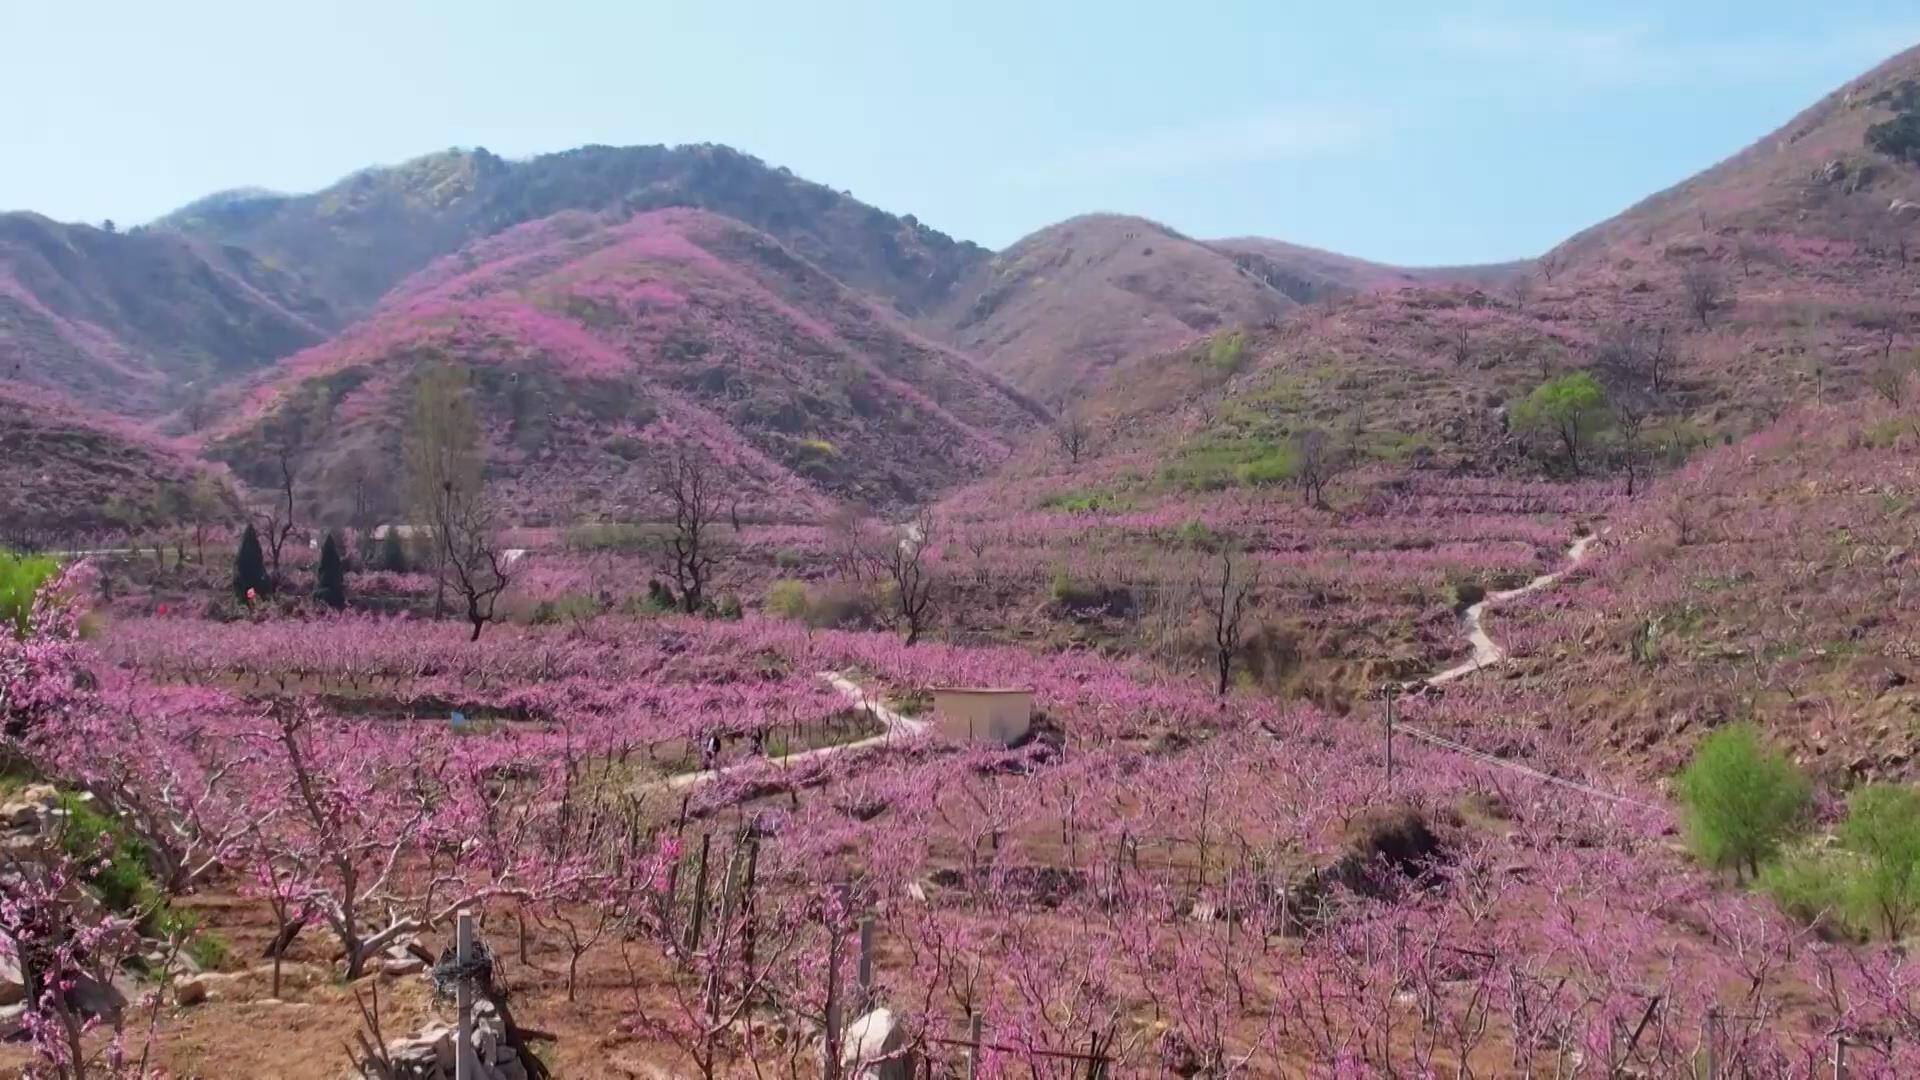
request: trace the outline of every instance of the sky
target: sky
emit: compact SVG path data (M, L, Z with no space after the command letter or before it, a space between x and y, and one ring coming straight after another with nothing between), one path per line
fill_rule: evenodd
M1143 214L1199 238L1257 234L1408 266L1484 262L1529 256L1763 137L1813 101L1920 38L1920 4L1861 0L1610 0L1604 3L1479 3L1193 0L1183 3L945 0L678 0L236 3L1 0L0 209L32 209L62 220L144 222L212 191L242 186L312 191L360 168L460 145L518 158L588 144L724 142L881 207L994 248L1078 212Z

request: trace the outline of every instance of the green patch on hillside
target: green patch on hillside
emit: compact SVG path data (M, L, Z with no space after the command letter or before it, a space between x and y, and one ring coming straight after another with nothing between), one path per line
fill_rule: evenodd
M1885 105L1896 113L1891 119L1868 126L1865 136L1866 145L1883 154L1914 165L1920 165L1920 82L1909 79L1871 98L1872 103Z
M1133 497L1119 493L1095 488L1064 490L1047 495L1037 503L1040 509L1079 513L1106 511L1119 511L1132 508L1135 504Z

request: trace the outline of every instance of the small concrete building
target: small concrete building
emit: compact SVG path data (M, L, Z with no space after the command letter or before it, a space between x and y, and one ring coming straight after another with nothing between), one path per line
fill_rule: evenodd
M1030 689L966 687L936 687L931 689L933 701L933 727L942 738L957 742L989 741L1010 745L1024 738L1030 730L1033 716L1033 694Z

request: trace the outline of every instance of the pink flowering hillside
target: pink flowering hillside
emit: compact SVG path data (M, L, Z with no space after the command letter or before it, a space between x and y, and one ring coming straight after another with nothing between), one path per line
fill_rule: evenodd
M332 342L299 355L227 405L209 443L209 451L249 478L273 479L277 448L296 439L301 483L323 505L340 505L350 476L370 462L398 462L416 373L428 363L452 364L469 377L482 405L490 472L522 521L569 522L592 512L621 518L639 512L633 475L652 445L693 441L729 468L753 517L813 516L839 496L882 506L906 502L993 468L1039 420L1038 408L960 355L918 336L894 314L849 289L777 241L736 221L693 210L669 210L613 221L576 212L528 223L434 263L394 291L364 323ZM395 509L403 493L387 487L375 499Z

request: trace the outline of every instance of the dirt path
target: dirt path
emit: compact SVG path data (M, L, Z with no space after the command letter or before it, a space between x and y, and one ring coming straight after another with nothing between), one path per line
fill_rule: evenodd
M884 730L881 735L784 756L753 759L714 769L684 774L647 786L668 791L681 790L716 778L736 769L754 766L769 766L782 769L806 765L839 754L886 745L893 739L920 735L926 731L928 723L905 716L867 693L857 684L837 672L825 672L819 676L841 693L853 707L865 710L882 724Z
M1492 594L1467 609L1464 621L1472 647L1472 655L1469 660L1439 672L1423 680L1429 686L1443 685L1485 668L1499 664L1507 658L1507 652L1485 632L1484 615L1489 608L1551 587L1583 563L1599 538L1598 532L1577 538L1567 551L1567 563L1561 569L1536 577L1523 586Z

